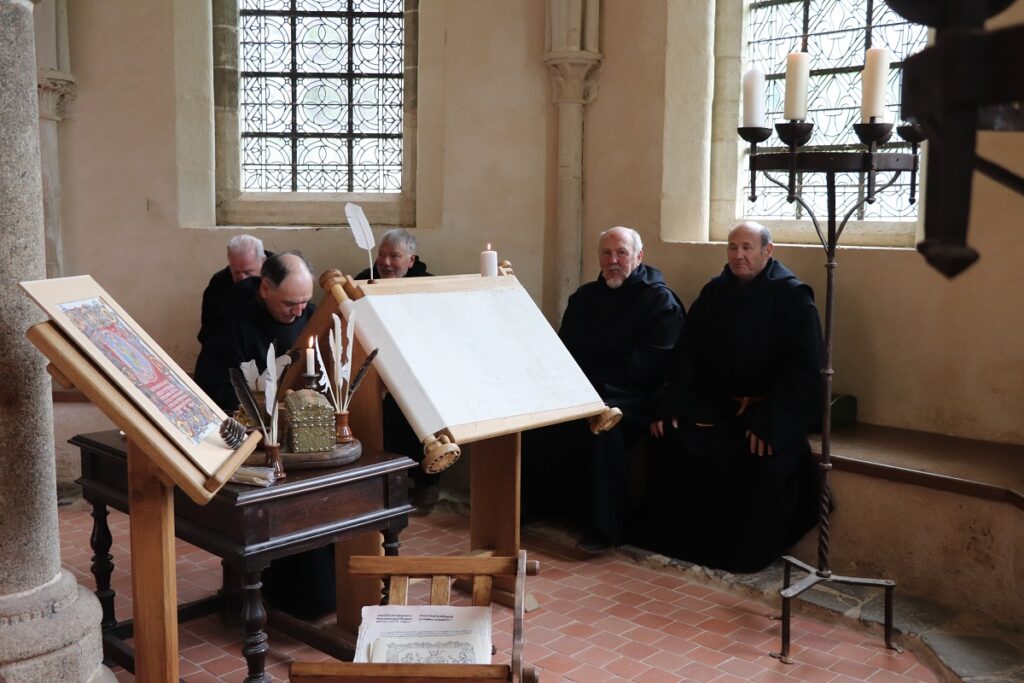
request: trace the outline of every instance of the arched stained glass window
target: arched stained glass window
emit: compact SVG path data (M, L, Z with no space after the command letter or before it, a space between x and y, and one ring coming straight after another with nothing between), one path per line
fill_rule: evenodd
M859 144L851 125L860 122L861 77L866 49L887 46L892 59L887 88L887 121L899 123L902 65L906 57L926 46L927 27L909 23L893 12L883 0L758 0L749 4L746 40L747 67L759 67L766 73L766 112L769 123L781 122L784 99L786 56L791 51L806 50L811 60L807 119L815 124L814 134L806 149L830 150L847 149ZM878 197L874 205L866 205L855 219L874 221L916 221L917 205L909 204L909 177L901 177L900 181ZM785 190L767 182L759 183L756 203L743 202L743 213L750 218L799 220L805 218L798 203L787 204ZM804 197L818 216L826 215L825 174L806 174L798 179ZM865 192L866 178L859 174L837 174L837 206L850 206ZM910 150L896 134L882 150ZM781 144L774 134L762 149Z
M244 192L304 192L393 193L402 192L405 25L403 0L238 0L238 97L240 190Z

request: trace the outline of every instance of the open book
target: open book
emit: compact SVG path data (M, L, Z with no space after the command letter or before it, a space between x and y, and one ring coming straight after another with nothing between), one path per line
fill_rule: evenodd
M471 607L416 605L410 606L396 605L363 607L356 648L354 662L403 663L491 664L491 607Z

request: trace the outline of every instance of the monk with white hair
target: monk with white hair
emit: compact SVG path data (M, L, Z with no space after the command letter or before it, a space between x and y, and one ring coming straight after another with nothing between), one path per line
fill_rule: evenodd
M667 379L671 354L683 327L685 311L680 299L667 286L659 270L644 263L644 250L640 235L631 228L617 226L602 233L598 239L599 278L580 287L569 299L558 334L602 399L610 406L622 409L623 417L618 426L597 436L590 433L585 420L579 420L529 434L524 450L525 494L528 503L540 507L560 504L581 528L580 549L594 554L624 542L629 510L627 486L635 444L642 439L652 418L656 398Z

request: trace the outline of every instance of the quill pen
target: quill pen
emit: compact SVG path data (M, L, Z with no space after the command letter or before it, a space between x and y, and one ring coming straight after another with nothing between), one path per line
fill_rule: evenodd
M265 373L265 403L267 411L270 417L269 432L267 436L269 443L277 444L277 422L278 418L277 407L277 367L275 361L275 350L272 342L269 346L266 359L267 365Z
M320 367L322 368L322 372L317 375L317 385L322 393L325 389L332 404L336 410L340 410L328 376L327 368L322 356L319 345L319 339L314 336L314 343L315 355Z
M368 371L373 361L378 354L379 348L376 348L369 353L365 360L352 381L346 397L345 408L347 410L352 397L356 390Z
M351 203L346 203L345 208L345 212L354 238L358 247L367 250L370 269L370 278L371 282L373 278L373 261L372 250L375 245L374 237L367 219L363 210L359 205Z
M264 433L266 433L266 427L264 417L267 417L263 410L259 406L249 387L244 375L238 368L229 368L229 374L233 388L240 404L246 413L254 420L258 422Z

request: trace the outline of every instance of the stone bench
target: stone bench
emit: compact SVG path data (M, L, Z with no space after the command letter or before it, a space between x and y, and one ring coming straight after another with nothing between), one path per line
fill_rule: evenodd
M1024 447L879 426L860 424L833 432L831 446L833 469L830 479L835 507L830 526L830 566L837 574L894 579L898 589L959 610L981 610L1007 629L1024 630ZM817 530L800 541L793 554L816 566ZM820 455L820 439L812 439L812 448Z

